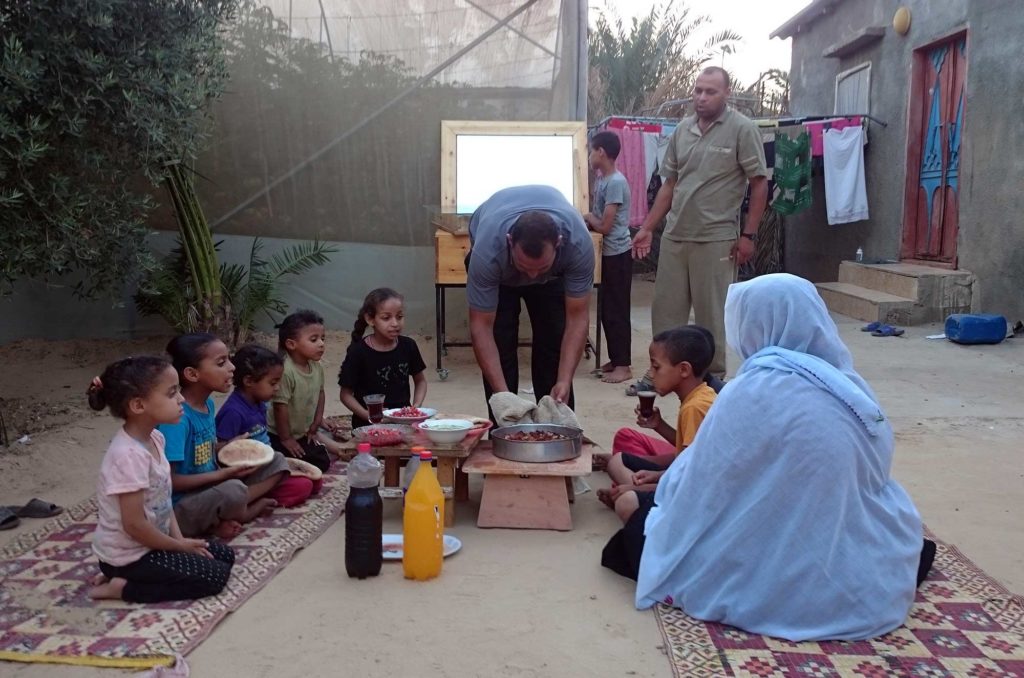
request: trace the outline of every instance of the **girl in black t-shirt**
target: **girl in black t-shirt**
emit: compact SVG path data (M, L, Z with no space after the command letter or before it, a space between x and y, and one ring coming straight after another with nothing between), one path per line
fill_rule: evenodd
M366 394L385 394L385 408L392 408L422 405L427 392L426 367L414 340L401 335L404 323L403 296L390 288L378 288L368 294L356 320L352 334L352 340L339 373L340 400L353 414L353 428L368 425L369 414L364 401ZM374 331L367 337L362 336L369 327ZM410 398L410 376L415 390Z

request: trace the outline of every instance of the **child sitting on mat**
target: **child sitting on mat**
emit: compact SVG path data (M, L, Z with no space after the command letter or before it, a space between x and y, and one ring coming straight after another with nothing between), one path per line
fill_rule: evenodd
M97 493L98 521L91 544L102 574L94 579L88 596L95 599L119 599L127 602L146 603L199 598L219 594L228 581L235 558L232 550L222 543L183 537L172 506L171 469L164 455L164 437L156 428L160 424L173 425L183 416L177 371L165 360L154 357L126 358L108 366L88 389L88 403L93 410L109 409L112 415L125 422L114 436L101 463Z
M658 479L675 459L693 440L700 425L715 399L717 393L703 381L714 354L702 328L695 326L684 326L658 333L651 342L649 353L655 390L660 397L674 392L681 402L675 429L664 421L657 406L649 417L644 417L637 406L637 425L654 430L665 440L659 440L630 429L620 429L615 438L619 447L612 447L615 453L607 463L607 471L613 482L613 488L599 490L598 497L616 512L625 523L647 493L653 493Z
M267 496L289 472L286 460L279 456L263 467L219 467L216 457L218 446L212 392L226 393L230 388L234 369L225 344L212 334L182 334L171 341L166 348L178 373L184 400L184 415L178 424L162 424L158 427L166 439L165 455L171 464L176 518L185 536L200 536L211 532L224 539L236 536L245 524L278 504L275 500Z
M279 351L284 357L283 371L278 391L272 398L273 415L268 422L269 436L272 447L290 457L301 459L326 472L332 464L327 445L333 444L327 436L321 436L320 427L332 432L332 425L323 419L325 403L324 372L320 361L324 354L326 335L323 318L312 310L300 310L286 317L279 326ZM351 453L336 447L332 450L343 458L351 458Z
M283 373L283 359L275 353L261 346L250 344L242 347L230 358L235 367L233 378L234 390L216 414L216 431L219 444L243 437L270 445L267 429L267 404L276 393ZM281 506L292 507L302 503L322 485L322 480L314 481L306 477L288 475L267 494ZM276 456L284 458L280 452L274 452Z

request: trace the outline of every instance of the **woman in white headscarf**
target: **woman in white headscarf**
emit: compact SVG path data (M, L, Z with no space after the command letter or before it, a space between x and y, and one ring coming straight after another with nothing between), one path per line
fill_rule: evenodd
M889 632L902 624L934 555L934 543L924 541L921 519L906 491L890 477L894 441L892 429L871 389L853 369L851 357L813 284L791 275L777 274L730 286L725 311L727 342L745 361L734 380L727 385L705 419L692 445L674 462L658 484L653 506L642 507L605 550L603 562L619 573L637 578L636 606L641 609L662 602L679 607L694 618L733 625L748 631L792 640L865 639Z

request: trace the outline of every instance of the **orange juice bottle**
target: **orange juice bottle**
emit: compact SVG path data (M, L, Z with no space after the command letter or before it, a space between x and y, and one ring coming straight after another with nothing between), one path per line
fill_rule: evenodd
M406 493L403 520L403 571L406 578L417 580L427 580L438 576L441 572L443 555L444 496L431 464L431 453L425 450L420 453L420 465Z

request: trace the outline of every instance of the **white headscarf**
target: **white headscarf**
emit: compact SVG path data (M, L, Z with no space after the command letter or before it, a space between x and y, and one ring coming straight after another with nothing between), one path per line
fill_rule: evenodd
M746 362L715 402L692 444L661 479L645 528L646 540L640 567L636 603L642 608L664 600L697 618L734 625L749 631L795 640L860 639L882 635L903 623L913 598L924 529L908 494L890 477L893 446L892 430L870 388L853 369L852 359L814 286L799 278L781 273L730 286L726 304L727 342Z

